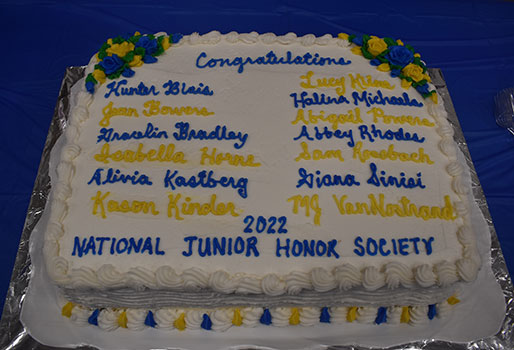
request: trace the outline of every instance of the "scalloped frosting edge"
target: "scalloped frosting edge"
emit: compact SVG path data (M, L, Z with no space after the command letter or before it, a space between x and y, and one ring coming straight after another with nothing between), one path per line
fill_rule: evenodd
M446 170L452 178L452 189L460 199L455 205L459 216L463 218L463 223L456 232L458 240L462 246L462 257L455 262L441 261L433 265L427 264L411 266L397 262L387 263L380 267L368 266L361 270L350 264L343 264L330 271L323 268L314 268L308 272L295 271L283 276L272 274L261 276L232 276L224 271L217 271L210 274L198 268L185 269L181 274L176 274L171 266L162 266L152 272L142 267L132 268L121 274L111 265L107 264L100 267L97 271L87 268L70 269L68 259L59 255L59 240L64 234L62 222L67 214L67 201L71 194L71 180L74 174L74 160L79 154L81 150L76 142L80 134L82 123L90 117L88 109L93 97L83 85L77 96L77 103L71 112L68 125L63 134L65 141L57 171L59 179L53 190L53 198L50 204L50 219L45 235L44 254L49 275L58 285L71 287L108 288L123 286L135 287L162 288L173 290L193 290L201 288L210 288L218 292L256 294L263 293L268 295L297 294L304 288L324 292L337 288L347 290L361 286L370 291L385 287L392 289L402 286L409 288L415 287L447 286L459 281L471 282L475 279L481 264L473 230L470 221L468 198L469 189L463 176L467 167L460 162L458 155L458 147L453 138L453 127L448 123L446 111L438 98L439 103L426 99L429 113L437 122L437 131L441 138L439 145L440 151L447 156L450 162ZM233 32L223 35L216 31L202 35L195 33L184 37L174 46L202 44L216 44L221 42L253 44L259 42L267 44L279 43L284 45L299 43L305 46L335 44L341 46L351 45L348 41L334 37L329 34L319 37L310 34L300 37L293 33L280 36L270 33L260 35L255 32L240 34ZM86 75L94 69L97 58L93 57L86 69Z

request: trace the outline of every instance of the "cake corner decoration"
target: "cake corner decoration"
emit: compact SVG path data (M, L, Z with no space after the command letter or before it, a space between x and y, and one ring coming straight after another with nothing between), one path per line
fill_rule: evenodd
M388 37L380 38L376 36L366 34L359 36L353 34L339 33L338 39L346 40L355 45L351 50L355 54L362 56L370 60L370 64L376 67L377 71L390 72L391 77L397 77L401 79L401 86L406 89L412 86L425 98L429 98L435 103L437 103L437 95L435 90L430 90L428 83L432 81L427 73L427 67L421 59L420 54L415 52L414 48L408 44L404 44L400 39L395 40Z
M132 77L135 73L132 68L140 67L144 64L149 64L157 62L157 57L165 52L171 45L179 42L182 37L182 34L163 35L157 36L150 34L144 35L136 31L132 36L118 36L114 38L109 38L101 47L96 56L98 62L94 67L93 72L88 74L85 81L86 90L92 94L94 93L96 84L102 84L108 79L115 79L121 76L127 78Z

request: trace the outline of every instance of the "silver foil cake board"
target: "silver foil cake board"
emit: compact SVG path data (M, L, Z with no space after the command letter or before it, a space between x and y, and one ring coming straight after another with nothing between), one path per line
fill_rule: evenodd
M142 331L129 331L121 328L113 332L104 332L93 326L76 326L61 315L56 304L57 290L46 277L40 248L42 231L40 227L44 227L45 216L44 208L50 194L50 154L66 125L71 102L69 97L72 86L84 76L84 67L71 67L66 71L37 175L0 324L0 349L52 349L56 347L91 349L158 349L162 348L205 349L245 348L310 349L326 348L341 349L362 349L384 347L391 349L440 349L444 348L461 349L501 349L514 347L514 335L512 331L514 322L513 289L482 189L478 180L466 143L441 71L437 69L429 69L432 80L444 102L450 124L454 127L456 141L469 168L475 204L472 224L482 226L479 242L483 259L483 266L476 281L462 290L461 301L454 313L444 320L434 320L424 327L377 325L344 324L336 326L337 331L330 325L320 325L311 327L293 326L284 327L233 328L224 333L201 331L178 332L149 329ZM32 243L33 263L28 249ZM397 332L406 334L398 338ZM42 345L35 338L49 345ZM32 235L37 239L30 241Z

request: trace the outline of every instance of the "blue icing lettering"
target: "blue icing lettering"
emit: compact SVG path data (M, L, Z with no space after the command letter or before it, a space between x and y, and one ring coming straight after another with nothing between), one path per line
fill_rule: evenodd
M305 257L309 256L314 257L318 257L322 256L331 257L337 259L341 256L335 249L339 242L335 239L326 242L322 240L306 240L301 241L295 239L293 240L286 238L283 244L281 238L277 238L276 243L276 250L275 254L278 258L284 256L288 258L292 255L296 257L302 256Z
M309 93L304 91L300 93L299 99L297 93L291 93L290 95L293 99L293 104L295 108L305 108L312 105L328 105L335 104L337 105L342 104L350 104L350 101L344 96L333 97L325 95L324 93L319 94L315 92L309 97Z
M375 124L371 124L371 131L367 125L359 125L360 137L363 141L367 139L371 142L373 142L377 139L396 141L411 141L419 143L423 143L425 141L425 137L420 138L416 132L411 133L409 132L405 132L403 128L399 128L399 129L395 131L388 129L383 130L379 128L377 128Z
M178 94L187 95L191 94L195 95L199 95L212 96L215 92L207 85L202 84L204 83L199 83L198 86L189 86L184 82L174 81L170 80L163 84L163 88L168 89L165 91L165 95L180 95Z
M198 56L195 63L196 67L200 69L220 67L237 67L237 73L243 73L246 65L277 65L281 64L296 65L320 66L331 65L347 65L351 63L351 60L346 60L342 57L337 58L321 56L317 53L312 54L308 52L301 56L294 56L290 50L286 52L285 56L277 57L273 51L270 51L263 56L259 56L256 58L247 57L221 58L209 58L205 52L201 52Z
M128 254L135 253L152 255L154 253L157 255L163 255L166 253L160 250L160 237L152 238L153 237L139 238L129 237L128 239L124 237L118 239L114 237L99 237L91 236L88 238L84 238L81 240L78 236L74 236L74 242L72 256L82 257L86 255L101 255L108 254L112 255L119 254ZM104 251L104 243L110 241L111 243L109 251Z
M187 122L179 122L174 125L179 131L173 133L174 138L178 141L187 140L185 141L196 140L216 140L220 141L227 140L237 140L240 142L236 142L232 145L237 149L241 149L245 144L248 137L247 133L238 132L227 130L227 126L223 125L217 125L214 130L210 131L199 129L196 130L192 128L190 128L190 124Z
M97 168L94 173L90 180L88 181L87 185L95 184L99 186L101 185L119 183L117 182L128 183L134 185L147 185L151 186L153 184L149 177L145 174L140 174L137 170L132 173L134 174L124 174L118 169L108 168L106 172L104 172L105 168Z
M387 176L387 173L383 170L379 172L377 167L375 163L371 162L369 165L371 171L371 175L367 182L368 184L373 185L377 187L386 187L393 186L398 188L402 188L411 189L417 187L423 189L426 187L422 182L422 173L420 172L416 173L416 178L410 177L406 178L405 172L400 172L400 178L391 175ZM380 176L377 174L380 173Z
M352 92L353 101L354 105L359 106L359 102L363 102L367 107L371 107L373 105L398 105L402 106L423 107L423 103L419 102L415 99L411 99L405 91L401 96L384 96L380 90L377 90L376 96L367 91L364 91L360 93L356 91Z
M357 236L354 240L354 247L353 252L358 256L374 256L378 255L382 256L397 255L401 255L405 256L413 254L419 255L423 253L421 247L425 247L424 252L428 255L432 254L432 244L434 240L434 236L427 239L418 237L404 238L382 238L376 239L369 237L365 240L360 236ZM421 242L424 244L417 244Z
M333 137L339 139L344 139L346 138L350 140L346 143L350 148L355 146L352 129L346 130L345 131L338 129L334 131L330 130L325 126L322 132L317 126L313 128L315 132L314 137L310 136L308 131L307 126L303 125L301 129L300 135L296 136L293 140L297 141L303 137L310 141L327 139L331 139Z
M257 247L258 241L257 237L253 236L244 238L240 236L234 238L218 237L206 237L188 236L183 238L187 245L187 249L181 252L183 256L188 257L196 253L200 256L203 257L215 255L220 255L220 256L236 254L243 255L247 257L253 256L258 257L260 254Z
M310 188L316 187L317 188L337 186L360 186L360 182L358 182L353 174L339 175L341 174L326 174L322 175L320 171L316 169L315 173L308 172L305 168L299 168L298 173L300 178L297 183L296 187L299 188L305 185Z
M100 133L97 137L97 143L100 142L124 141L128 140L151 139L168 139L168 135L166 131L161 131L151 123L147 123L147 125L144 131L137 130L130 132L121 132L123 133L116 132L114 128L101 128Z
M218 185L222 187L231 187L236 190L239 195L243 198L247 198L247 192L248 178L242 177L237 179L231 176L230 177L222 176L217 179L214 176L214 171L210 170L210 171L203 170L194 175L192 175L188 178L178 175L178 170L172 171L168 169L163 180L164 182L164 187L174 190L178 187L186 187L195 188L199 186L205 188L216 188Z
M160 92L156 90L156 88L153 84L149 87L142 82L136 87L138 88L132 87L122 87L128 84L126 79L123 79L117 82L115 81L106 85L109 90L104 96L107 100L112 94L115 96L130 96L134 95L145 96L150 95L157 96Z

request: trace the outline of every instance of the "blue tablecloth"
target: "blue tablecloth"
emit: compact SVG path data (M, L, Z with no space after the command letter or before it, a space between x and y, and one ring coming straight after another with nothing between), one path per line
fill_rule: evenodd
M262 0L252 2L238 1L205 1L173 3L169 1L142 2L127 0L117 5L106 1L91 0L85 3L25 0L0 4L0 26L2 34L0 40L0 160L2 165L0 170L0 306L7 290L32 189L65 67L86 64L91 56L108 37L138 31L149 33L161 31L184 33L218 31L263 32L309 34L365 33L399 38L415 47L430 66L442 69L483 187L508 265L514 272L514 225L510 220L514 215L514 136L496 126L493 116L493 96L501 89L514 85L514 3L473 1L334 1L326 4L322 1Z

